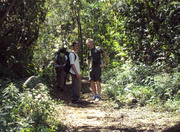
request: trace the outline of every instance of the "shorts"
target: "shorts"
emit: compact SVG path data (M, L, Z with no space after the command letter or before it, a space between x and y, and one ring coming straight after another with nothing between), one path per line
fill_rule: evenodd
M90 80L97 81L101 81L101 70L100 66L96 66L98 67L92 67L90 70Z

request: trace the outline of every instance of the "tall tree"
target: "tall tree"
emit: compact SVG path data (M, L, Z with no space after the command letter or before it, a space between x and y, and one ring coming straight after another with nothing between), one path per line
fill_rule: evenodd
M0 29L1 27L0 34L0 75L2 76L7 75L11 75L14 73L19 76L23 76L29 74L31 71L31 63L33 54L32 53L32 48L34 44L38 37L39 28L40 24L44 21L46 12L45 11L44 6L45 0L39 1L34 0L30 1L26 0L10 0L6 1L2 1L0 2L1 6L0 11Z

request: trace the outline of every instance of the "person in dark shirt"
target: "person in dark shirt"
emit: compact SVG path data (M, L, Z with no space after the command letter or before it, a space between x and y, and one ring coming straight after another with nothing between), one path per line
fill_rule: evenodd
M90 80L91 88L93 93L93 97L92 97L95 101L99 101L101 94L101 83L100 85L101 79L101 68L103 68L106 64L106 53L99 47L95 47L93 41L93 39L89 38L86 40L86 44L89 49L88 56L88 58L87 63L90 70ZM103 60L102 58L103 56Z
M67 57L65 56L66 48L60 48L56 54L54 61L55 62L56 78L56 82L55 87L58 92L60 90L61 92L64 91L64 85L66 78L66 74L63 68L65 64Z

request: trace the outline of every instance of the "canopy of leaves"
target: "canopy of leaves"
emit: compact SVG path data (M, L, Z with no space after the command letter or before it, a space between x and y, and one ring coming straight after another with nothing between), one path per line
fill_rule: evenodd
M53 54L62 46L66 45L70 48L72 41L79 41L80 45L80 56L81 64L83 64L83 60L86 56L87 48L84 44L87 38L92 38L95 40L95 44L103 48L108 53L108 63L114 67L123 64L127 59L131 59L135 62L141 62L150 65L155 63L166 64L171 67L176 67L180 60L179 55L180 51L179 42L180 42L179 33L179 19L180 5L179 1L173 0L149 0L120 0L70 0L66 1L62 0L36 1L19 0L18 3L16 0L8 1L6 0L1 2L0 11L0 61L0 75L5 75L14 73L19 76L26 75L29 73L33 73L49 63L49 61L53 59L54 55Z
M149 0L151 1L143 0L145 1L139 0L126 0L118 11L118 15L120 14L123 18L125 28L126 40L122 47L126 48L126 49L133 60L140 61L147 64L151 64L158 61L163 61L172 67L177 65L180 61L179 46L180 39L179 36L180 32L179 28L180 14L179 16L180 10L180 4L178 1L170 0Z

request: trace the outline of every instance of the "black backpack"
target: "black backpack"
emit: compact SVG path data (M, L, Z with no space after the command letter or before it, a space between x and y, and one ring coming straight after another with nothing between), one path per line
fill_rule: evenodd
M74 62L76 59L76 55L72 52L66 52L65 55L67 56L67 60L65 66L64 67L64 71L67 73L69 73L71 67L69 55L71 53L73 53L75 57L75 58Z
M57 64L63 66L64 71L67 73L69 73L70 67L71 69L69 54L72 53L74 54L75 58L76 61L76 55L72 52L68 52L63 48L64 49L60 49L57 54L56 63Z

